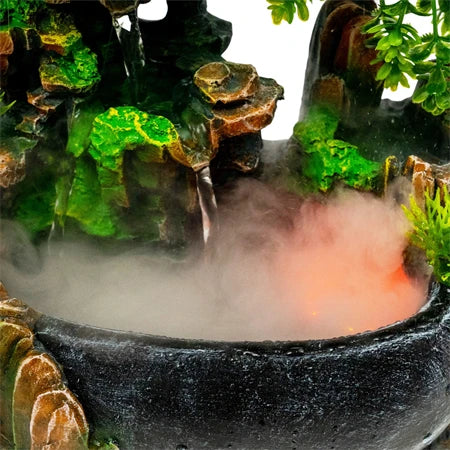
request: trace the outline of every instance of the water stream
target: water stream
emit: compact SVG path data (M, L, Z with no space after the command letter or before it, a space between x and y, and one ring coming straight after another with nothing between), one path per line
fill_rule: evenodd
M129 82L132 98L135 103L138 100L140 92L140 84L141 72L145 65L145 55L143 42L137 12L137 8L128 14L129 22L123 17L117 17L112 14L112 22L123 52L125 69Z
M207 244L209 239L214 232L214 229L218 227L217 220L217 204L211 177L210 168L208 165L196 172L197 189L202 217L204 243Z

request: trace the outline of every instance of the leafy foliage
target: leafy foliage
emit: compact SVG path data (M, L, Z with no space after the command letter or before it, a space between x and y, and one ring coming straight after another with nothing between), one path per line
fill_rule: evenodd
M377 58L373 60L371 64L383 63L377 73L376 79L383 83L384 87L395 91L399 84L405 87L410 87L406 75L414 79L420 80L419 87L413 95L412 101L422 106L424 110L434 115L440 115L450 108L450 0L418 0L415 5L409 0L395 0L388 4L386 0L380 0L379 8L373 12L373 19L363 27L363 32L371 35L365 44L369 47L374 48L379 52ZM309 15L305 0L267 0L274 24L279 24L284 20L292 24L296 9L301 20L307 20ZM429 16L432 24L432 33L421 35L416 28L405 22L407 15Z
M426 252L427 259L433 267L437 279L445 284L450 285L450 194L444 185L442 196L439 187L433 199L427 191L425 194L425 211L419 207L415 198L411 196L409 210L404 204L402 207L406 216L414 227L409 236L412 243Z
M341 181L351 187L364 190L373 188L374 183L381 171L381 164L367 159L360 155L357 147L345 141L333 139L339 122L339 116L325 106L313 106L304 121L297 123L294 129L294 135L301 144L306 155L302 162L302 174L308 178L308 184L315 190L328 191L336 181Z
M305 0L266 0L270 4L268 8L271 12L273 22L278 25L284 20L290 24L293 20L296 13L300 20L306 21L309 17L309 11Z
M7 113L10 108L14 105L16 101L15 100L9 104L5 104L3 103L5 92L1 92L0 95L0 116L1 116Z
M383 81L385 87L396 91L398 84L409 87L405 74L422 81L415 92L412 99L414 103L421 104L424 109L434 115L440 115L450 108L450 41L449 28L450 14L450 2L446 0L418 0L417 5L413 5L409 0L399 0L392 4L387 4L382 0L379 8L374 14L374 18L363 28L364 32L374 35L368 40L368 45L378 50L378 56L371 64L383 63L377 74L377 80ZM405 16L409 14L423 16L430 16L434 32L420 36L415 28L404 22Z

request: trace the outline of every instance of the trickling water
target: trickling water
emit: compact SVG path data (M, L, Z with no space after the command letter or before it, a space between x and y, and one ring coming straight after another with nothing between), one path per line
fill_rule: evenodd
M210 168L211 167L207 166L196 172L197 189L202 216L203 230L203 236L205 244L207 243L213 231L217 226L217 204L211 177Z
M129 23L122 17L117 17L112 14L112 22L123 52L125 69L130 85L132 92L134 102L139 98L140 74L145 65L145 55L143 42L137 12L137 8L128 14Z

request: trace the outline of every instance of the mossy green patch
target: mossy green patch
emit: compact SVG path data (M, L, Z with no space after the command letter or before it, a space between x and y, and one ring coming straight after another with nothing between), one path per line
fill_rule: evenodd
M100 103L87 103L77 106L76 112L69 122L69 132L68 141L66 147L66 151L76 157L81 155L88 149L90 142L89 136L92 129L94 118L101 113L104 109Z
M79 224L81 229L89 234L105 237L115 236L118 230L116 224L117 220L114 216L109 205L103 200L94 162L87 158L79 158L76 162L74 177L71 188L71 193L68 199L67 208L65 216L75 219Z
M53 50L63 55L67 55L77 48L83 48L81 33L77 29L70 15L49 11L40 22L38 25L37 30L43 45L50 50Z
M32 16L37 12L39 8L45 7L45 0L1 0L0 5L0 24L7 24L10 26L19 26L27 24Z
M328 191L336 181L341 181L355 189L368 190L374 188L375 182L382 170L381 164L362 157L357 147L346 142L334 138L339 122L339 115L329 108L324 106L313 106L304 120L296 124L294 128L294 135L301 145L305 154L303 158L292 157L290 162L301 167L293 167L293 170L301 172L301 176L305 177L311 190Z
M48 55L42 59L39 69L40 78L44 88L48 91L53 91L79 93L85 93L94 87L100 80L97 64L97 56L86 47L82 47L75 50L66 56L56 55L58 54Z
M26 183L16 201L17 208L15 212L15 218L33 235L50 228L53 222L56 194L54 180L50 174L43 175L32 183Z
M97 163L99 179L103 194L107 201L123 206L128 206L128 201L125 190L123 169L124 153L129 150L136 150L138 159L146 163L161 163L166 161L168 153L175 147L180 146L178 135L173 124L166 118L149 114L132 107L111 108L95 118L90 136L90 143L89 152Z

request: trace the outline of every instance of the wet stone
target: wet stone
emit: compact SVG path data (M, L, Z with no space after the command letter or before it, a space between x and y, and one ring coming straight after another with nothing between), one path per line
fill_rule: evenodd
M18 183L24 179L25 175L25 158L23 154L19 158L14 157L11 153L6 150L0 148L0 187L7 188Z
M14 49L14 44L11 35L9 31L0 32L0 74L3 75L7 72L9 65L8 57L13 53Z
M255 95L258 88L258 75L255 68L251 65L226 62L213 62L203 66L194 74L194 83L201 91L210 103L216 104L220 102L224 104L246 100Z

